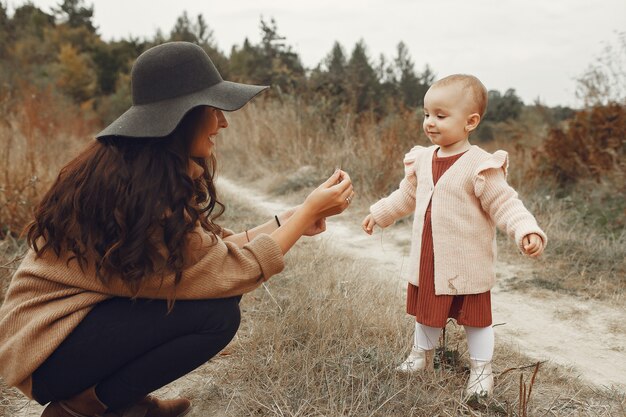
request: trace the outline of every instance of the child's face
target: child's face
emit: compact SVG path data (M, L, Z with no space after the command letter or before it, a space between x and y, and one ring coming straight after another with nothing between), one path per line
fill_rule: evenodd
M228 123L222 111L218 109L210 107L205 107L203 110L203 114L195 128L194 135L190 148L190 157L207 158L211 156L215 143L215 139L219 130L219 129L228 127Z
M431 87L427 92L424 99L424 117L423 128L426 135L433 144L438 145L443 148L453 145L461 141L467 140L470 131L474 129L480 119L479 115L473 111L473 101L470 95L464 92L462 86L457 83L448 85Z

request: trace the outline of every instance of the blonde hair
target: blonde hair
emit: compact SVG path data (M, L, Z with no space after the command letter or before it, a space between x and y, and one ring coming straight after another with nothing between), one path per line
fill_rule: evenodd
M430 87L445 86L457 83L461 84L463 89L470 89L476 107L477 113L479 113L482 119L486 110L488 102L488 93L486 88L478 78L472 75L464 74L452 74L437 81Z

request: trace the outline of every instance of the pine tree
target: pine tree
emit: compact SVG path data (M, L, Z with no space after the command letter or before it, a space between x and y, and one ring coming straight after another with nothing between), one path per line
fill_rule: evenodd
M84 27L91 33L95 33L96 29L93 23L93 18L94 10L93 6L86 6L83 0L65 0L56 7L52 9L53 11L59 18L62 23L66 23L70 28L77 28Z
M379 91L379 82L375 71L370 62L367 52L367 48L363 40L360 40L355 46L352 52L346 68L346 82L351 108L355 113L359 113L376 108L376 101Z

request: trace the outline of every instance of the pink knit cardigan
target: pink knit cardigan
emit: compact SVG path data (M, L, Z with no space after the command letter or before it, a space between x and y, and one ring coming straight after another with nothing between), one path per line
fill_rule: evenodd
M435 291L436 295L476 294L490 290L495 283L496 237L496 226L507 233L522 250L522 237L535 232L547 243L547 237L537 224L536 220L519 199L517 193L506 181L508 154L501 150L491 154L474 145L447 170L434 187L432 175L432 157L438 146L425 147L415 146L404 158L405 176L397 190L371 206L370 211L379 227L387 227L402 217L414 212L411 250L405 278L414 285L418 286L423 223L426 210L432 197L431 215L435 264Z

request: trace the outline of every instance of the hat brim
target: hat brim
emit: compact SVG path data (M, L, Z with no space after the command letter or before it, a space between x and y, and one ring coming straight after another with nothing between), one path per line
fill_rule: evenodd
M182 96L143 105L134 105L98 134L95 138L101 138L109 136L119 136L139 138L156 138L166 136L173 132L187 112L198 106L210 106L225 111L237 111L258 94L270 87L244 84L227 81L222 81L204 90Z

